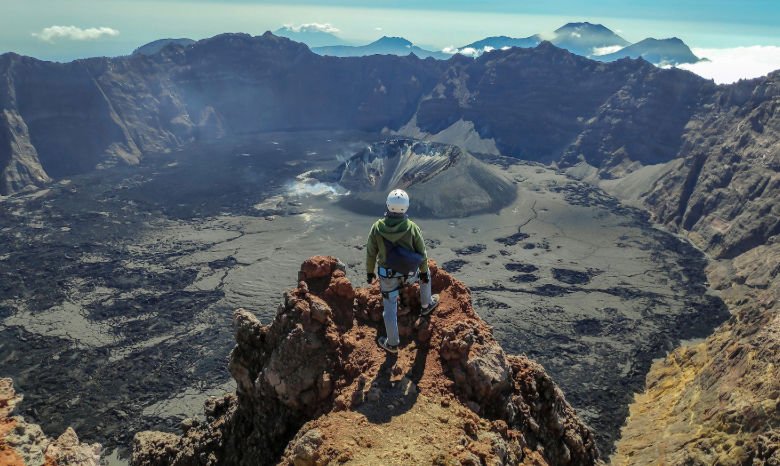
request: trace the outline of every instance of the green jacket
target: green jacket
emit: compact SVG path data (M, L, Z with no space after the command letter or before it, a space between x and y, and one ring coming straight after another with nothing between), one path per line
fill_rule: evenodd
M368 273L374 273L377 263L382 267L386 267L386 250L383 238L395 244L423 255L424 259L419 268L421 272L428 272L428 266L427 255L424 240L420 228L411 220L405 217L401 218L385 217L375 222L371 228L368 238L366 248L367 253L366 264Z

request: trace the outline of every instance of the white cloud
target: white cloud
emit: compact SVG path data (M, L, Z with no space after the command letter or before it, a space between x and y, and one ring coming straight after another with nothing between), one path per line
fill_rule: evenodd
M780 46L749 46L724 49L710 49L696 48L692 49L695 55L711 60L692 64L682 64L677 67L686 69L708 79L714 79L716 83L723 84L732 83L742 79L748 79L763 76L775 70L780 69Z
M571 32L570 36L577 38L581 38L582 36L582 34L578 32Z
M377 31L381 31L384 29L381 27L375 27L374 29Z
M476 57L480 55L480 51L472 47L466 47L464 48L459 50L458 53L462 55L472 57Z
M488 53L496 49L491 46L486 46L482 49L478 49L473 47L467 47L460 49L452 46L448 46L440 50L444 53L452 55L455 54L459 54L470 57L474 58L478 57L484 53ZM501 50L507 50L511 47L506 46L501 48Z
M610 54L620 50L624 47L616 44L612 46L598 47L593 48L591 56L600 56Z
M85 29L74 26L61 26L55 25L44 29L31 35L47 42L53 42L57 39L75 40L82 41L99 39L105 37L114 37L120 34L118 30L107 27L98 27Z
M340 32L341 31L330 23L305 23L300 25L286 24L285 23L284 28L290 31L298 33L303 32L321 32L333 34Z

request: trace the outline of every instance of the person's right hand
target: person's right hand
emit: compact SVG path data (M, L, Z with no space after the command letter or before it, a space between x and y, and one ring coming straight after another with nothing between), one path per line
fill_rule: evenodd
M376 278L376 275L373 273L368 272L366 278L367 276L367 282L368 284L372 284Z

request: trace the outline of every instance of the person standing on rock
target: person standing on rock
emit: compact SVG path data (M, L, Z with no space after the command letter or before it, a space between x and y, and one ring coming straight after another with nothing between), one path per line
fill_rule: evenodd
M420 228L406 215L410 203L408 194L399 188L389 193L386 203L386 212L384 217L378 220L372 225L367 242L367 280L370 285L379 277L384 309L383 315L386 329L386 336L378 338L378 344L388 352L396 353L400 342L397 318L398 299L401 289L407 284L420 280L421 315L425 316L431 313L439 303L439 295L432 295L426 248Z

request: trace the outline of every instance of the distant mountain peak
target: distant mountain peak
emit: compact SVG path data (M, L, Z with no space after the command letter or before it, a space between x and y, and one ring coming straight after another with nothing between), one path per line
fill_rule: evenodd
M557 33L573 30L580 30L584 29L596 32L602 32L613 33L615 32L601 24L595 24L588 22L571 22L573 23L568 23L554 31Z
M701 61L681 39L675 37L664 39L646 38L636 43L623 48L615 52L595 57L596 59L606 61L612 61L623 58L630 58L643 59L655 64L664 65L677 65L687 63L696 63Z
M431 57L439 59L449 58L449 55L439 51L426 50L415 45L410 41L402 37L384 36L366 45L358 46L343 46L319 47L312 49L313 52L323 55L347 57L352 56L379 55L389 55L408 56L412 54L419 58L426 58Z
M222 53L226 51L231 51L231 53L238 53L250 51L258 47L263 49L274 50L278 53L287 53L291 54L300 53L311 53L307 45L282 36L278 36L268 31L261 35L255 36L244 33L228 33L220 34L210 38L198 41L192 48L196 53Z
M594 55L598 55L597 50L602 50L606 48L613 49L617 47L624 47L629 45L629 42L608 28L600 24L594 24L587 22L577 22L573 23L568 23L554 31L555 38L551 39L554 44L559 47L564 48L576 54L588 57Z
M402 37L392 36L382 36L381 38L372 43L372 45L383 45L408 46L408 47L413 45L412 42Z

